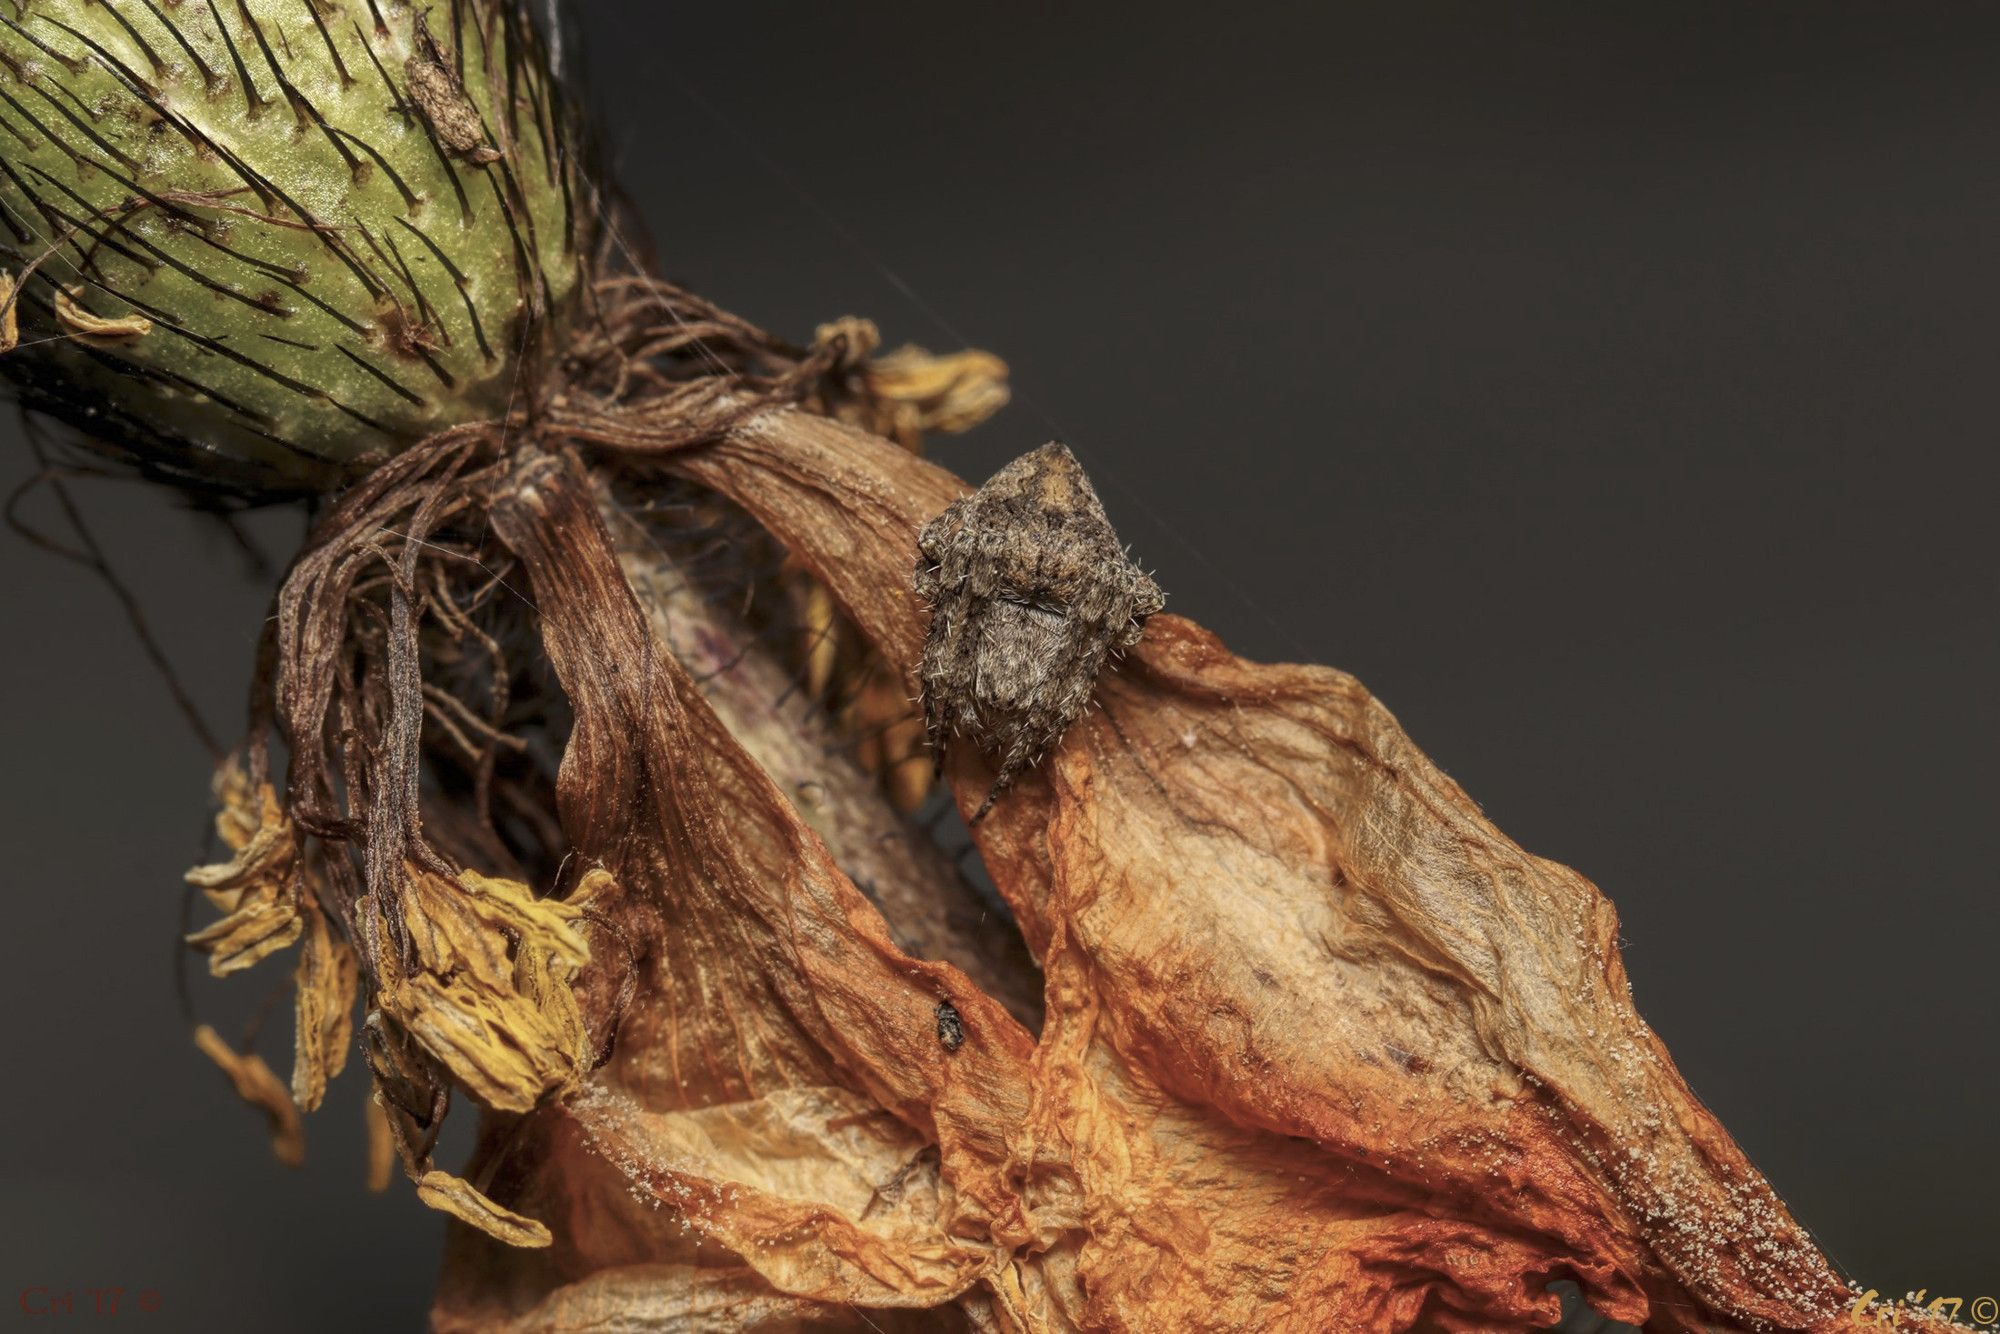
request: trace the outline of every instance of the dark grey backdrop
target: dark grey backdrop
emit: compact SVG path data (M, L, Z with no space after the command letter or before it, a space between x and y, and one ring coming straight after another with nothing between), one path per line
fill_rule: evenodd
M1838 1260L1887 1291L2000 1295L2000 1157L1990 1133L1996 1076L1994 682L2000 659L1991 521L2000 112L1989 10L1836 5L1367 7L1301 15L1285 3L1107 7L621 3L585 8L589 58L618 166L651 219L673 277L790 333L846 311L876 316L891 339L991 347L1013 362L1020 398L998 423L938 453L973 478L1052 434L1074 445L1174 604L1257 657L1312 657L1356 671L1514 838L1595 878L1621 909L1635 996L1690 1080ZM4 534L4 676L8 1088L0 1146L0 1320L25 1286L156 1288L155 1329L416 1329L436 1259L438 1227L401 1186L381 1200L360 1191L359 1082L350 1074L310 1125L312 1162L296 1174L272 1164L254 1120L188 1046L169 989L178 872L198 851L206 766L98 586ZM94 486L84 502L217 723L233 728L266 591L216 533L133 486ZM203 990L208 1013L240 1014L263 982ZM298 526L275 515L260 530L281 550ZM9 427L0 473L29 470Z

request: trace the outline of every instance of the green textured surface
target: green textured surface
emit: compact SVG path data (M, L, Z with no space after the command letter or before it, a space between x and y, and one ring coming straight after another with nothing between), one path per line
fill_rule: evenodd
M227 484L287 490L325 486L439 428L505 411L518 352L558 318L579 285L573 171L554 90L530 24L507 0L438 0L421 11L436 45L461 81L485 150L467 147L416 105L408 62L420 46L418 10L391 0L0 0L0 265L13 275L52 249L20 294L20 346L0 359L26 398L160 468ZM141 337L75 337L55 319L57 284L94 315L144 314L154 327Z

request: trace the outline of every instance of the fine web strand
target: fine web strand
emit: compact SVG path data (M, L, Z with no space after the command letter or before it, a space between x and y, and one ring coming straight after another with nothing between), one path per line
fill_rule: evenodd
M646 68L663 72L679 93L735 143L863 264L900 296L905 304L954 346L968 348L979 345L882 258L792 171L751 138L746 129L668 62L652 54ZM1092 481L1099 480L1194 561L1219 585L1225 594L1262 621L1304 661L1315 655L1288 626L1248 595L1240 584L1175 525L1167 521L1126 478L1121 467L1092 468ZM1081 457L1103 463L1102 453L1064 428L1035 397L1012 385L1012 398L1054 439L1062 441ZM614 227L614 238L631 262L637 262Z

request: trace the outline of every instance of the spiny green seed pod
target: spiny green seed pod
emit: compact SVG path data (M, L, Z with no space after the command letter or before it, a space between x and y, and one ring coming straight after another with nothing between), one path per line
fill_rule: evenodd
M531 19L508 0L0 0L0 262L11 304L0 317L0 363L29 405L49 411L146 466L191 480L268 493L326 488L436 430L505 413L519 374L560 331L582 285L583 206L564 103Z

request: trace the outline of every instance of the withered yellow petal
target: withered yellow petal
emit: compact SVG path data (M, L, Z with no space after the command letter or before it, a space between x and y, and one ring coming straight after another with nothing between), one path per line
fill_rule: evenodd
M939 356L910 344L868 362L863 372L869 391L876 399L909 411L914 419L908 424L920 434L933 431L962 432L982 422L1006 404L1010 396L1007 383L1008 369L1004 361L988 352L973 349Z
M371 1095L364 1103L367 1136L366 1183L369 1192L378 1193L386 1191L392 1179L392 1170L396 1161L396 1149L388 1112L383 1108L378 1095Z
M228 1076L238 1096L264 1112L268 1118L273 1150L281 1161L290 1166L300 1166L304 1157L303 1133L298 1109L268 1065L255 1052L239 1052L228 1045L212 1027L203 1024L194 1031L195 1044Z
M84 308L78 300L83 287L79 284L57 289L54 301L55 319L64 332L73 336L112 338L126 338L143 336L152 330L152 322L144 316L134 313L116 317L100 316Z
M295 974L295 1059L292 1077L292 1099L302 1111L314 1111L322 1102L328 1081L343 1070L352 1040L352 1013L358 990L358 958L350 945L336 935L314 901L307 900L303 946Z
M15 281L11 275L0 271L0 353L11 351L19 344L18 303L15 298Z
M461 1179L435 1168L424 1175L417 1188L419 1199L428 1206L446 1213L508 1245L525 1248L545 1247L551 1244L551 1234L544 1224L499 1206Z
M189 944L209 955L210 974L220 977L249 967L298 940L303 926L298 907L305 886L300 870L300 842L298 832L267 783L253 793L237 768L228 765L218 776L217 789L223 808L217 818L217 832L236 853L230 861L191 869L184 878L202 891L224 917L186 938Z
M416 966L406 971L392 965L381 970L377 1002L382 1011L453 1075L482 1104L505 1111L529 1111L550 1091L571 1087L587 1069L591 1046L571 984L588 960L588 947L578 928L581 909L561 901L536 899L525 884L466 871L451 879L413 867L401 907ZM364 899L363 930L380 939L380 908Z

